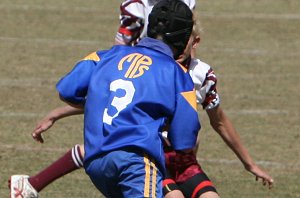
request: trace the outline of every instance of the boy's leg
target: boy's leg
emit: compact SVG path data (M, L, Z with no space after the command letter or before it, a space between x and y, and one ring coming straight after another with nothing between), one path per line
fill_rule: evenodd
M201 165L197 164L191 166L181 175L185 177L186 178L182 180L184 181L178 183L179 187L186 197L199 198L219 198L219 196L216 189L213 184L202 169L201 170ZM194 175L190 178L189 175Z
M27 185L31 188L27 188L29 189L35 190L38 192L40 191L52 182L61 177L69 173L82 167L83 165L83 155L82 145L76 145L66 153L60 158L49 166L34 176L29 177L26 175L15 175L11 176L10 186L11 190L11 198L16 197L14 192L19 192L16 194L22 194L22 191L26 189L22 188Z
M76 145L66 153L60 158L45 169L40 172L34 176L29 177L29 181L32 186L39 192L40 191L52 182L61 177L83 166L83 157L81 154L80 149L80 145Z
M176 183L171 175L167 169L166 173L165 178L163 181L163 192L164 198L175 198L173 197L180 198L184 198L184 196L180 189L180 188Z
M183 179L183 181L176 184L175 180L171 176L167 174L167 176L163 183L163 187L164 197L167 198L175 197L180 198L188 197L191 198L219 198L219 196L214 186L210 180L202 170L200 166L198 165L193 165L188 168L186 172L186 179ZM190 177L188 175L194 175Z
M210 180L202 169L200 165L197 161L195 153L181 153L170 150L165 151L166 165L169 172L165 181L164 182L164 192L166 197L170 197L174 195L174 191L180 190L184 195L184 197L199 198L217 198L219 197L216 190L214 186Z

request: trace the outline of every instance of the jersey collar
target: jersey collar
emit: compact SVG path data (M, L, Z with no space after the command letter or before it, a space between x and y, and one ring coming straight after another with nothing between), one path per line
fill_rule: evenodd
M142 39L136 46L138 46L150 48L154 50L158 51L169 56L173 58L173 53L169 46L163 42L157 39L149 38L150 37L146 37Z

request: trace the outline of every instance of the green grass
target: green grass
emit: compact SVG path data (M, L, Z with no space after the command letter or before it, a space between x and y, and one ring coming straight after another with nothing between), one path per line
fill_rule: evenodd
M246 171L233 153L210 127L206 113L200 110L200 114L203 128L200 134L201 142L198 157L203 168L215 184L222 198L300 198L300 136L299 93L300 31L300 4L298 0L263 0L257 1L241 0L213 1L197 1L197 12L204 30L197 54L202 60L212 65L218 77L218 88L223 108L233 122L248 150L257 163L271 174L275 180L274 188L269 190L262 186L260 182L255 182L255 178ZM109 48L112 44L118 25L119 1L104 0L100 1L90 0L84 1L74 0L70 1L2 0L0 4L0 72L0 125L0 197L8 197L7 179L13 174L25 174L34 175L62 155L75 144L82 142L82 116L77 116L60 121L45 135L46 142L42 145L32 141L30 134L36 123L47 111L64 104L58 100L54 85L60 77L70 70L77 61L96 50ZM102 197L90 182L83 169L67 175L45 188L41 193L42 198L91 197Z

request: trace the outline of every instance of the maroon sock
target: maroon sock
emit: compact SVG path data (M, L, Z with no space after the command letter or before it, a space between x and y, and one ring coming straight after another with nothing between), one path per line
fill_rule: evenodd
M55 180L73 171L82 167L83 165L82 160L83 162L83 158L80 153L79 145L75 145L73 148L66 153L60 158L45 169L40 172L34 176L30 177L29 176L29 181L32 186L39 192L49 184Z

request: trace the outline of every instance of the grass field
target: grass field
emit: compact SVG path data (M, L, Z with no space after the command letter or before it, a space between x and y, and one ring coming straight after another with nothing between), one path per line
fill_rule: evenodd
M199 110L202 122L201 143L198 158L203 168L215 184L222 198L300 198L300 101L300 0L248 0L204 1L197 0L197 11L204 30L200 47L196 53L202 60L212 65L218 76L218 90L220 94L223 108L233 122L248 150L257 163L271 174L275 180L274 188L269 190L256 182L254 177L244 170L242 165L217 134L211 129L204 111ZM37 121L52 108L63 105L58 99L55 87L57 80L72 68L77 61L95 50L109 48L112 44L118 25L119 1L113 0L72 0L66 1L54 0L48 1L26 0L1 0L0 5L0 102L0 197L8 197L7 179L13 174L26 174L33 175L63 154L75 144L82 142L82 116L71 117L58 122L45 136L46 143L40 145L32 140L30 134ZM102 197L90 182L84 171L80 170L64 177L44 189L41 193L42 198L61 198Z

